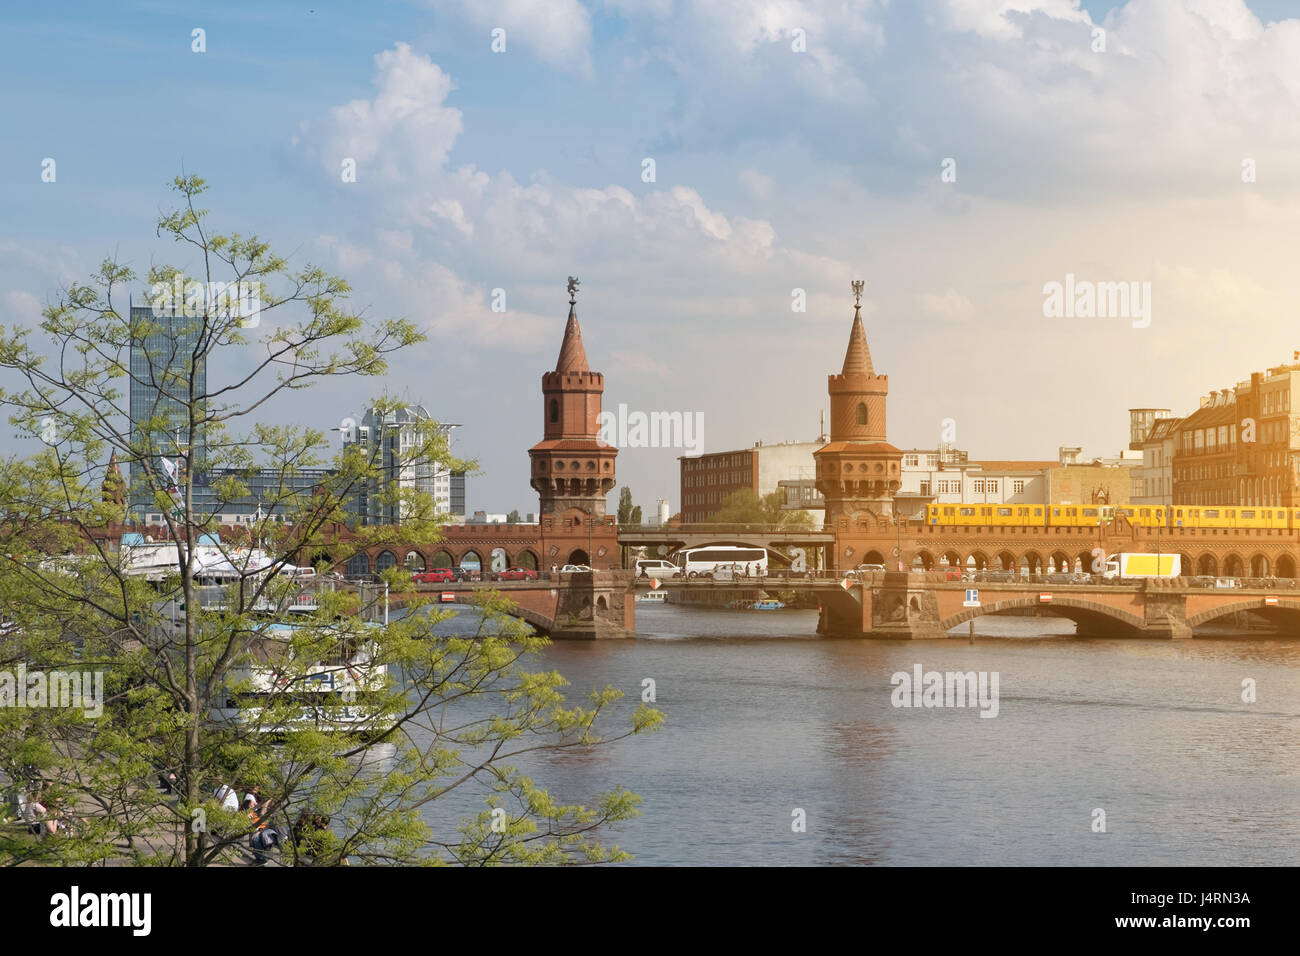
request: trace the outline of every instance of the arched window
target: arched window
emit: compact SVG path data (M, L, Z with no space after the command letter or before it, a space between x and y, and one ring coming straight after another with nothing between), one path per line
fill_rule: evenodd
M866 425L868 421L867 416L867 408L865 403L859 403L857 407L856 416L856 423L859 425Z
M554 423L558 422L559 415L558 402L556 399L552 399L550 403L550 422Z

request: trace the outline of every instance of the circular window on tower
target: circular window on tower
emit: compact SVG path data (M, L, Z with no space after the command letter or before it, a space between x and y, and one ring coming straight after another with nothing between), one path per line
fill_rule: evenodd
M879 473L883 471L883 465L877 463L875 467L875 471Z
M572 461L570 464L570 468L573 470L580 470L580 465L578 461Z
M564 463L561 461L556 461L556 470L564 470Z
M592 471L590 470L595 470L595 465L594 461L587 461L587 470Z

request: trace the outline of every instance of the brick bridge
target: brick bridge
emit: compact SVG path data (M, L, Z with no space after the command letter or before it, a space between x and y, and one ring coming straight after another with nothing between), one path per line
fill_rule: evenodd
M1300 589L1194 587L1184 582L1146 581L1131 585L998 582L967 583L947 580L933 574L889 572L846 586L837 577L767 578L762 582L662 581L659 588L670 591L801 592L815 594L821 607L817 631L825 636L900 640L948 638L950 629L983 615L1017 613L1069 618L1078 624L1081 633L1093 636L1156 638L1190 638L1197 627L1250 611L1277 625L1292 625L1300 633ZM515 615L554 639L597 639L635 636L635 596L650 585L625 570L560 575L530 582L495 582L491 586L515 604ZM474 604L479 583L421 585L416 591L450 595L455 604ZM964 607L968 587L978 589L980 607ZM400 607L407 595L394 594L391 602Z
M903 639L945 638L952 628L983 615L1005 613L1033 613L1067 618L1076 622L1081 633L1095 636L1165 638L1189 638L1195 628L1244 612L1254 612L1274 624L1290 625L1300 632L1300 592L1294 589L1194 587L1179 581L1144 581L1134 585L1085 584L1071 585L998 582L935 581L925 574L887 573L846 589L839 587L840 595L826 590L817 631L833 636ZM964 607L967 588L977 588L979 607Z

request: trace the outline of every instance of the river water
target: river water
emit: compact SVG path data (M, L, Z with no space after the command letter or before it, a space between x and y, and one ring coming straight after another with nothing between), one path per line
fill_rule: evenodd
M979 618L974 640L882 642L817 638L815 611L744 612L643 604L637 608L637 640L554 643L539 663L568 677L571 702L597 686L614 685L627 695L609 728L622 724L640 700L644 678L651 678L666 723L660 731L589 752L543 757L525 768L560 799L590 803L600 791L622 785L642 796L641 815L609 835L640 864L1234 865L1300 863L1300 637L1229 637L1176 641L1076 638L1068 620L1003 617ZM998 715L982 718L979 707L894 707L891 675L921 671L997 673ZM1256 702L1242 702L1245 679L1254 680ZM802 811L806 829L795 833L796 811Z

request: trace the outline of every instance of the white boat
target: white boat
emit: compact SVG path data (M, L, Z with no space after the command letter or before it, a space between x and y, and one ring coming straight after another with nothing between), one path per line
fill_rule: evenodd
M334 655L306 666L292 657L293 636L304 628L327 623L311 616L319 607L319 592L350 587L328 575L308 575L291 566L279 568L283 577L298 586L288 594L260 599L246 610L265 620L249 649L258 662L234 666L226 677L231 691L223 705L212 708L208 716L215 721L233 721L255 732L276 735L292 729L312 728L330 731L362 731L382 718L364 705L367 694L385 689L387 677L386 665L374 662L379 647L372 641L352 639L342 640ZM258 549L225 548L217 539L206 536L192 555L198 607L206 611L221 611L228 605L230 585L243 579L260 585L277 572L269 556ZM175 542L134 542L124 548L124 573L159 581L175 573L179 557ZM158 605L167 621L160 628L175 638L183 632L186 608L175 595ZM274 724L263 719L268 699L291 700L295 717ZM383 622L365 622L366 629L383 627L388 619L387 588L383 592ZM350 585L360 591L366 585Z
M648 591L637 594L636 603L657 604L665 604L667 595L666 591Z

